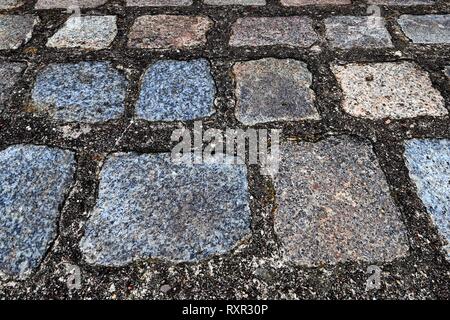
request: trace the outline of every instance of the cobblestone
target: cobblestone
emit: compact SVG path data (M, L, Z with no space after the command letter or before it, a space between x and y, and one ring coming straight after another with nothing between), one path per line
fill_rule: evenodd
M133 260L151 257L164 258L177 261L192 261L207 258L212 255L225 253L232 249L238 241L250 233L250 217L245 166L229 165L213 160L210 164L194 165L173 163L169 154L150 155L116 154L108 159L101 173L99 196L96 206L86 227L85 234L80 246L87 262L98 265L118 266L126 264Z
M23 5L23 1L21 0L0 0L0 10L11 9L18 7Z
M307 17L292 16L294 17L282 17L244 18L238 19L232 28L232 32L229 44L234 47L249 46L259 46L282 45L297 47L310 47L318 40L318 36L313 28L311 19Z
M43 112L47 113L52 117L61 122L82 122L93 123L106 121L120 117L124 111L124 103L127 84L126 79L117 70L112 67L110 63L102 62L82 62L75 64L54 64L49 66L40 72L37 78L32 94L32 99L33 107L39 112Z
M253 6L262 6L266 5L266 0L204 0L204 3L210 5L234 5Z
M13 94L15 84L17 83L20 78L20 76L25 69L27 65L23 63L0 63L0 110L3 110L3 105L7 100L11 98L12 92Z
M403 15L397 20L406 36L414 43L421 43L426 44L441 43L450 44L450 14L445 15L425 15L421 16L413 15Z
M427 73L412 62L400 62L394 63L349 64L344 66L334 65L332 69L344 93L343 110L356 117L368 118L373 120L387 118L396 119L409 118L421 116L443 116L448 114L443 98L437 90L433 88L431 81Z
M424 140L414 139L408 140L405 144L405 155L410 177L414 181L421 199L426 208L444 239L447 241L445 248L447 252L447 257L450 261L450 192L449 188L450 174L450 140L443 140L432 139Z
M407 6L420 5L431 5L435 3L435 0L368 0L369 5L370 4L389 5Z
M286 257L293 262L309 266L317 266L321 264L333 264L345 261L389 261L406 255L408 250L405 228L400 218L400 214L390 196L388 186L374 154L369 145L345 137L331 138L315 143L302 142L285 144L281 146L282 158L279 175L275 179L278 208L275 214L275 230L283 245Z
M193 0L127 0L127 6L135 6L139 7L152 6L188 6L193 4Z
M106 3L109 0L38 0L36 3L36 9L67 9L79 7L80 8L93 8L98 7Z
M201 59L190 61L161 61L156 63L149 68L144 76L140 95L136 110L137 117L152 121L191 120L211 115L214 111L214 101L216 90L213 78L211 74L208 61Z
M313 119L317 120L321 118L314 106L314 93L310 88L312 81L312 76L304 62L288 59L278 59L269 58L254 61L242 62L236 64L233 69L236 85L236 96L237 100L236 113L238 120L247 125L253 125L259 123L277 121L292 121L306 119Z
M0 50L6 50L17 49L21 46L26 43L31 39L34 27L38 23L38 19L31 15L0 15Z
M351 0L281 0L281 4L285 6L297 6L316 5L347 5L351 4Z
M62 205L73 177L75 166L74 156L71 152L39 146L23 145L16 145L8 148L0 152L0 231L0 274L22 278L26 277L31 273L32 269L36 268L43 257L51 241L55 238L60 205Z

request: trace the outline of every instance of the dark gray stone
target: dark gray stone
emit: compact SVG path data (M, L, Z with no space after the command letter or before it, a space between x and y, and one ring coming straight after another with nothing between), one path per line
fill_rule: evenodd
M444 249L446 250L448 259L450 260L450 163L450 140L429 139L425 140L413 139L405 142L405 156L410 178L414 181L419 195L422 201L444 239L448 242Z
M12 93L13 93L14 87L20 78L21 75L27 66L25 63L0 63L0 110L4 109L3 108L3 104L10 98Z
M10 50L17 49L21 46L25 44L31 39L34 27L38 23L39 19L31 15L0 15L0 50Z
M403 15L399 17L398 22L406 36L414 43L425 44L450 44L450 13L445 15Z
M82 122L91 123L102 122L120 117L124 111L124 102L126 93L127 81L124 76L117 71L109 62L82 62L74 64L51 64L39 73L34 87L32 93L32 102L37 111L47 113L52 117L59 121L66 122Z
M28 276L34 268L38 266L50 243L55 237L60 208L72 182L75 169L75 160L72 152L40 146L26 145L15 145L0 152L0 274L22 278Z
M164 258L176 261L193 261L228 252L245 236L250 233L250 215L248 199L246 167L242 165L226 164L218 161L205 164L185 164L172 162L170 154L144 155L119 153L108 158L101 172L98 201L86 226L85 233L80 245L86 261L91 264L110 266L122 266L139 259L151 258Z
M212 115L214 112L214 102L216 91L215 84L210 69L209 62L203 59L188 61L160 61L150 66L146 72L142 82L140 95L136 111L137 117L151 121L191 120Z

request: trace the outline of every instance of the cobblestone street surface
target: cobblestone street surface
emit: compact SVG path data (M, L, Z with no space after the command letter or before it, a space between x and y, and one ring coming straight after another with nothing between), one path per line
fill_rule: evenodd
M444 0L0 0L0 299L217 299L450 299L450 2ZM233 157L216 153L198 164L197 149L192 150L193 163L175 162L170 153L180 140L172 138L176 132L197 142L198 120L202 125L201 132L214 132L215 139L228 129L259 129L259 134L280 128L279 167L274 175L263 174L263 162L252 163L248 157L236 164ZM199 143L207 147L207 138Z

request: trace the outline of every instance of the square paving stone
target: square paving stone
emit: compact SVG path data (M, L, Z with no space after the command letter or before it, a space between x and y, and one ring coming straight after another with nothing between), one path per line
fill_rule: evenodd
M108 62L82 62L74 64L53 64L48 66L38 74L35 85L32 92L32 103L34 108L39 112L44 112L55 119L62 122L83 122L90 123L103 122L118 118L123 114L127 83L127 79Z
M110 46L117 34L116 16L85 16L81 17L69 17L63 27L47 41L47 47L64 48L77 48L98 50L106 48Z
M39 19L31 15L0 15L0 50L6 50L17 49L24 44L25 44L31 39L34 27L38 23Z
M448 114L443 97L432 85L428 73L414 63L405 61L401 62L371 63L361 64L355 63L344 65L333 65L332 69L343 91L344 98L342 107L344 111L356 117L368 118L374 120L388 118L394 119L411 118L421 116L444 116Z
M188 61L159 61L148 68L142 80L141 90L136 109L137 117L151 121L193 120L199 118L210 116L214 113L214 102L216 91L215 83L210 70L210 66L208 61L203 59Z
M294 47L309 47L319 40L318 36L313 27L311 19L307 17L295 16L290 17L260 17L239 18L233 25L229 45L234 47L251 46L260 46L283 45Z
M385 20L381 17L365 17L343 16L336 16L325 19L326 31L326 37L332 47L344 49L359 48L364 48L368 49L375 48L380 48L393 47L390 35L385 26Z
M351 4L351 0L281 0L281 4L284 6L296 6L315 5L347 5Z
M11 9L16 8L23 5L23 1L21 0L0 0L0 10Z
M406 36L414 43L427 44L450 44L450 14L445 15L403 15L399 17L398 22Z
M193 4L193 0L127 0L126 5L129 6L145 7L146 6L188 6Z
M369 5L370 4L387 5L409 6L418 5L432 5L436 2L433 0L368 0Z
M319 120L320 116L314 106L315 94L310 88L312 81L312 76L305 63L291 59L281 59L267 58L265 59L236 63L233 68L233 73L236 86L236 97L237 101L236 112L236 116L238 120L247 125L253 125L259 123L278 121L292 121L308 119Z
M440 233L447 242L447 244L444 249L447 251L447 257L450 261L450 163L450 140L426 139L422 140L416 139L412 139L405 142L405 156L410 178L413 180L417 188L418 194Z
M59 8L63 9L84 8L93 8L98 7L106 3L109 0L38 0L35 6L36 9L54 9Z
M266 0L204 0L204 3L210 5L234 5L253 6L262 6L266 5Z
M152 16L148 15L137 18L131 29L128 38L128 47L133 48L160 49L185 49L198 47L206 44L206 33L213 25L212 20L207 17L195 16L158 15Z
M11 96L13 92L15 86L24 70L26 69L27 65L24 63L18 63L12 62L14 63L5 62L7 63L0 63L0 110L3 110L3 105Z
M281 155L280 171L275 178L276 199L278 206L275 216L275 231L281 241L286 258L292 262L308 266L315 266L350 261L381 262L393 260L406 255L408 250L406 231L399 212L390 195L389 188L372 148L367 143L345 136L340 137L331 137L316 143L302 142L296 143L290 142L280 145Z
M142 155L128 153L112 155L106 162L101 172L98 201L86 226L85 234L80 244L85 260L91 264L109 266L122 266L139 259L152 258L163 258L175 261L194 261L230 251L239 241L250 233L250 214L246 167L242 165L229 164L213 159L209 163L199 164L173 163L170 154Z
M22 278L27 277L43 258L50 243L56 236L60 208L69 190L75 171L75 160L72 152L42 146L22 145L16 145L0 151L0 270L0 274Z

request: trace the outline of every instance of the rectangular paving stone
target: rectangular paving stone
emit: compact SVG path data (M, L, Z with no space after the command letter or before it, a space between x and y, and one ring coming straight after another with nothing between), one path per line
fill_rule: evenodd
M57 120L63 122L76 122L97 123L119 118L124 112L127 81L125 77L108 62L82 62L71 64L51 64L39 72L32 93L32 104L37 112L45 113Z
M4 63L0 63L0 111L2 110L6 101L11 98L14 88L16 84L19 80L21 75L27 66L25 63L18 63L14 62L12 63L6 62Z
M59 210L72 183L76 166L73 152L41 146L25 145L16 145L0 151L0 274L10 277L26 278L38 265L44 256L50 243L56 236L58 222L60 214Z
M444 249L447 253L447 259L450 260L450 157L450 140L426 139L422 140L418 139L412 139L405 142L405 156L410 178L415 183L418 194L436 226L438 230L447 243Z
M106 3L109 0L37 0L35 7L37 9L64 9L85 8L93 8L98 7Z
M433 0L368 0L369 5L370 4L383 5L393 5L404 6L423 5L432 5L436 2Z
M139 259L156 258L168 259L172 261L195 261L226 253L233 249L239 241L250 233L250 213L246 165L236 165L214 158L210 162L202 164L174 163L170 154L141 155L130 153L121 153L110 156L105 163L101 172L98 200L86 226L84 236L80 243L80 248L86 261L91 264L106 266L122 266Z
M309 47L319 40L318 36L313 27L312 21L309 17L295 16L289 17L260 17L239 18L233 25L229 45L234 47L251 46L261 46L282 45L294 47Z
M131 29L128 38L128 46L132 48L161 49L184 49L197 47L206 44L206 34L213 25L212 20L207 17L195 16L158 15L152 16L148 15L137 18Z
M190 61L160 61L150 66L143 77L139 99L136 108L136 113L137 117L151 121L159 121L192 120L209 116L214 113L214 102L216 91L215 83L210 70L210 66L208 61L204 59L199 59Z
M406 255L408 250L408 242L405 228L401 220L401 216L390 195L389 188L372 148L367 143L345 136L328 138L315 143L303 142L290 142L282 144L280 148L282 157L279 172L275 177L276 199L278 206L274 216L275 231L282 244L285 256L288 260L301 265L314 266L350 261L378 262L390 261Z
M394 119L412 118L422 116L444 116L448 114L444 100L437 89L433 88L429 75L413 62L402 61L404 62L368 63L353 63L345 65L333 65L332 69L343 91L343 110L353 116L375 120L387 118Z
M11 9L19 7L23 5L23 1L21 0L0 0L0 10L4 10Z
M126 5L129 6L143 7L150 6L188 6L193 4L193 0L127 0Z
M48 40L47 45L49 47L62 48L78 48L96 50L104 49L110 46L117 34L116 16L84 16L80 17L69 17L68 19L62 28Z
M324 21L326 28L326 37L332 47L343 49L362 48L370 49L375 48L382 48L393 47L390 35L385 26L385 20L381 17L366 17L344 16L335 16L326 19Z
M34 27L38 23L39 19L31 15L0 15L0 50L10 50L17 49L21 46L25 44L31 39Z
M400 25L402 30L405 34L413 43L428 44L437 44L441 43L446 44L450 44L450 13L445 15L403 15L399 17L398 22Z
M262 6L266 5L266 0L204 0L204 3L210 5L234 5L253 6Z
M351 0L281 0L281 4L284 6L296 6L317 5L321 5L319 6L328 5L348 5L352 3Z
M279 121L295 121L308 119L319 120L320 116L314 106L315 95L311 88L312 80L312 76L305 63L291 59L284 59L264 58L266 59L236 63L233 68L233 74L236 85L236 116L239 121L247 125L252 125L260 123Z

